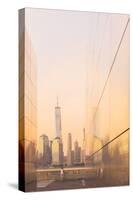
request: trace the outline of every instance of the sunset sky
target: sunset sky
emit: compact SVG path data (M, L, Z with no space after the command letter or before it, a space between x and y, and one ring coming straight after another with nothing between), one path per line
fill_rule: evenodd
M91 119L91 113L89 108L95 108L97 104L111 65L117 48L128 19L128 15L98 13L86 12L61 11L51 10L33 9L30 14L31 15L30 26L30 36L37 60L37 106L38 136L44 134L48 135L50 139L53 139L55 135L55 114L54 116L57 95L59 100L59 104L61 108L62 122L62 135L64 143L65 152L66 152L67 136L69 132L72 133L73 142L77 139L81 145L82 144L83 130L84 126L88 130L87 126ZM127 99L123 100L124 107L120 102L120 98L123 97L128 96L128 84L127 86L128 70L123 67L128 65L128 51L129 45L128 36L129 28L127 33L125 36L117 65L118 69L115 71L113 76L116 81L119 86L115 92L115 86L111 86L114 90L109 94L113 96L117 95L117 101L111 102L113 103L112 108L115 106L116 102L121 104L118 109L114 109L114 112L121 116L121 112L127 114L128 105L127 104ZM121 117L120 119L123 123L123 129L127 126L128 121ZM118 79L115 77L115 73L118 77L118 74L121 66L123 66L121 74ZM120 90L120 83L126 85L121 92ZM108 131L102 129L101 138ZM104 103L106 112L108 112L109 106ZM110 125L104 124L104 129L105 129ZM120 91L120 95L116 94ZM113 84L113 79L111 83Z

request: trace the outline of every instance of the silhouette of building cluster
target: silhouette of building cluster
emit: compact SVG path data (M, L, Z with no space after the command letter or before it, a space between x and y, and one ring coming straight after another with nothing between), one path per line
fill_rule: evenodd
M55 107L55 132L53 140L49 140L49 137L45 134L41 135L39 139L39 150L37 164L38 165L42 167L47 167L52 166L56 167L57 166L67 166L67 167L83 165L96 165L103 162L103 156L106 154L105 151L107 152L107 149L102 150L91 158L91 155L103 146L102 140L94 134L90 134L86 136L86 131L84 127L83 130L83 135L82 146L80 146L78 141L77 140L73 142L72 139L72 134L68 132L67 141L67 150L66 155L64 155L63 142L62 138L61 119L61 106L60 108L58 101L58 97L57 100L57 104Z
M61 132L61 108L58 103L58 97L57 100L57 104L55 107L55 136L53 140L49 140L49 138L46 134L42 134L39 138L39 148L38 159L37 163L42 167L55 166L68 166L79 165L85 162L85 151L84 147L85 133L85 129L83 129L83 144L82 148L80 147L78 142L77 140L72 144L72 134L70 133L68 133L67 144L67 153L68 154L64 155L63 146L63 144ZM72 147L73 145L73 149Z

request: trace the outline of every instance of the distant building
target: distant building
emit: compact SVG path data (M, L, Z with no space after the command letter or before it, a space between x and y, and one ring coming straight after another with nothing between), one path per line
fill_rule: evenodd
M52 142L54 141L50 140L49 148L50 154L50 165L52 162Z
M40 157L41 163L40 161L41 165L46 166L50 164L50 151L49 140L48 136L43 134L44 135L41 135L39 139L40 147Z
M52 142L52 165L63 165L64 154L63 151L63 146L61 134L61 109L59 105L58 104L58 97L57 99L57 106L55 108L55 137L53 141Z
M86 142L85 131L85 127L83 130L83 140L81 154L81 161L84 165L86 161Z
M67 155L64 155L63 161L63 165L66 166L67 166Z
M67 165L70 166L72 165L72 138L71 133L68 133L68 137L67 146Z
M58 137L57 137L53 140L52 145L52 165L63 165L63 145L61 139Z
M75 141L74 146L74 164L79 164L81 161L81 149L78 144L78 141Z
M74 164L74 150L72 150L72 164Z

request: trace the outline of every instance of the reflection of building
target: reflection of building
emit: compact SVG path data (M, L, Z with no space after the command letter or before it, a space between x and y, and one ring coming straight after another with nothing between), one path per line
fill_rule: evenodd
M28 9L23 9L19 11L19 25L20 23L19 32L19 189L25 191L30 191L35 190L36 186L36 171L35 167L36 157L36 142L37 138L36 137L37 133L36 118L36 59L35 61L36 56L33 49L31 41L31 39L28 34L30 32L29 27L29 17L30 13L28 12L31 11L27 8ZM32 59L32 64L31 62Z
M103 158L103 150L100 148L102 148L103 144L101 139L95 136L94 135L93 144L93 152L96 152L98 153L95 154L93 158L93 163L96 164L102 164ZM98 150L101 149L99 152L96 151L98 151Z
M77 164L81 162L81 149L78 144L78 141L75 141L74 146L74 163Z
M58 104L58 97L57 99L57 106L55 108L55 127L56 131L55 133L56 137L54 139L52 143L52 164L55 165L62 165L63 163L63 159L64 155L63 150L63 146L61 134L61 113L60 108Z
M96 124L95 124L96 122L95 117L96 111L96 107L90 107L89 105L88 112L89 116L88 119L89 117L88 126L88 132L86 133L85 144L85 154L86 152L85 163L87 165L91 165L97 162L99 161L98 156L100 157L98 153L98 155L96 159L96 155L94 159L90 156L97 150L98 150L99 146L101 148L102 144L101 146L101 140L97 137L96 137L95 133L96 135ZM95 162L94 161L95 159Z
M50 149L49 140L47 135L41 135L39 139L40 139L39 144L40 142L40 154L41 164L42 166L46 166L50 164L51 158L51 154Z
M102 146L103 148L103 143L101 139L98 137L94 135L95 136L91 136L92 138L91 150L91 154L87 156L86 155L85 164L88 165L92 165L92 164L96 165L100 164L100 166L103 162L103 151ZM97 153L95 154L93 156L93 153ZM98 151L100 152L97 152Z
M68 138L67 151L67 165L70 166L72 165L72 138L71 133L68 133Z
M95 133L95 125L94 118L96 110L96 108L94 107L90 107L89 105L88 112L88 116L89 114L88 119L88 124L85 126L87 126L86 135L86 156L90 156L93 152L93 141Z

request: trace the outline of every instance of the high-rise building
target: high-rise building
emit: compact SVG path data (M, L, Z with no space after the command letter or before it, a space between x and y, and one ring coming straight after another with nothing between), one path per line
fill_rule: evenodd
M63 156L64 158L63 153L63 145L61 139L58 137L54 138L54 139L52 143L52 165L63 165Z
M81 154L81 162L85 164L86 160L86 142L85 131L85 127L83 130L83 140Z
M52 161L52 142L54 141L50 140L49 148L50 152L50 160L49 162L51 165Z
M72 150L72 164L74 164L74 150Z
M55 108L55 137L52 143L52 164L55 165L63 165L64 154L63 151L63 146L61 134L61 109L59 105L58 104L58 96L57 98L57 106Z
M70 166L72 165L72 138L71 133L68 133L68 139L67 143L68 141L67 146L67 165Z
M79 147L78 141L75 141L74 146L74 162L75 164L79 164L81 161L81 147Z
M58 96L57 98L57 104L55 108L55 137L57 137L61 138L61 109L59 105L58 104Z
M41 164L44 166L46 166L50 164L50 151L49 140L48 136L43 134L43 135L40 136L40 142L39 140L40 144L40 151L41 157L40 155L41 159Z

